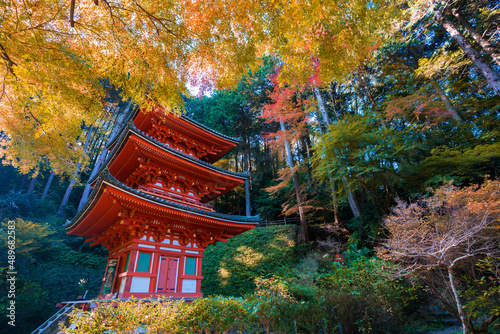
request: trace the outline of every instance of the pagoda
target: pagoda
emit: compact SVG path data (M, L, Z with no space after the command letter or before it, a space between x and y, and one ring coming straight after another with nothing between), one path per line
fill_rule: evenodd
M160 297L188 299L202 297L201 289L203 252L208 245L227 239L253 228L258 224L258 216L240 216L216 213L209 202L248 180L247 174L232 172L212 165L239 144L237 140L216 132L184 116L177 116L158 106L151 111L135 110L120 132L108 145L109 153L98 174L89 181L93 190L86 204L66 226L68 233L83 237L94 245L102 245L110 251L99 299L154 298Z

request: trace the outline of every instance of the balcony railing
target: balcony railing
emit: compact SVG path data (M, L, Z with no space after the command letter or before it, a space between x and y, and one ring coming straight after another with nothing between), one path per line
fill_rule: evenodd
M174 194L160 190L150 187L139 186L137 189L143 192L148 193L160 198L170 201L177 202L180 204L200 209L207 211L214 212L214 210L211 204L205 203L200 202L195 199L190 197L183 194Z

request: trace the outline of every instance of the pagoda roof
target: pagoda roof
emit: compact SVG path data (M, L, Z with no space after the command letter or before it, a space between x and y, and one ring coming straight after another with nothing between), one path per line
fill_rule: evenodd
M120 149L127 141L128 134L132 133L150 143L158 148L182 159L184 159L201 167L242 179L246 179L249 177L248 173L239 173L230 171L213 165L198 159L172 148L140 130L130 121L129 121L122 131L120 135L118 135L114 141L114 147L99 171L102 171L108 167L112 161L116 158L120 151ZM94 183L98 176L97 173L93 178L88 180L89 185L90 184Z
M194 128L202 129L203 131L207 132L213 136L223 140L223 141L227 141L233 144L233 148L242 142L241 138L236 138L225 135L210 128L205 125L194 120L184 115L177 116L174 114L165 112L163 107L159 106L162 111L162 115L171 119L179 119L190 125ZM126 124L130 122L134 122L135 120L141 112L138 106L133 112L128 115L125 124L123 128L127 128ZM109 142L106 147L108 148L112 147L119 138L119 133ZM213 162L219 159L230 151L232 149L226 149L221 155L217 156Z
M182 115L178 118L180 118L194 125L202 128L205 130L210 132L215 135L233 142L237 144L241 143L242 139L240 138L236 138L225 135L210 128L205 125L183 115Z
M259 223L260 216L244 216L225 214L202 210L163 199L137 189L132 188L119 181L111 175L107 169L100 172L96 181L95 188L86 204L84 206L71 221L67 221L64 227L68 230L77 228L79 224L94 207L102 196L101 196L106 187L110 187L119 191L126 193L137 201L144 201L167 210L186 213L203 218L203 217L214 218L221 225L225 225L232 227L240 226L248 229Z

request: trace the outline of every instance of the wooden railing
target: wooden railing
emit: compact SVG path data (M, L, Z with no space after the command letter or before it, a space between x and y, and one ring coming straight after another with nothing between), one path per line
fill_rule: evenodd
M138 189L146 193L150 193L157 197L159 197L171 201L177 202L180 204L197 208L202 209L208 211L214 211L212 205L207 203L202 203L195 200L187 196L179 194L180 195L171 195L163 191L158 190L154 188L148 187L139 186Z
M257 227L265 227L279 225L284 225L293 224L300 225L300 218L288 218L286 217L281 220L264 220L260 221ZM307 223L310 224L318 224L325 223L325 219L307 219Z
M259 222L258 227L265 227L277 225L297 224L300 224L300 219L298 218L285 218L281 220L263 220Z
M36 329L31 334L47 334L54 333L58 332L59 324L60 322L64 322L68 319L69 315L73 309L76 302L68 302L65 306L61 307L61 309L52 316Z

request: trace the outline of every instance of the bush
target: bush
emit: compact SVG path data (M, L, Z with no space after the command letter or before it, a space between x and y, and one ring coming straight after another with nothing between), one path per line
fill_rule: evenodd
M296 242L297 225L288 225L286 226L276 226L265 228L257 228L239 235L225 243L219 243L215 246L209 246L204 253L202 291L206 295L242 296L247 293L251 293L255 288L255 279L259 277L269 277L290 270L298 260L298 254Z
M5 195L0 198L0 218L7 218L11 219L14 217L39 217L39 213L37 210L40 201L34 193L30 193L18 192L11 191Z
M250 321L250 312L248 303L241 298L234 298L217 296L198 299L194 300L189 306L186 313L188 319L185 327L187 332L202 333L200 332L211 333L226 333L230 331L244 331Z
M35 193L30 193L10 191L10 192L0 197L0 219L6 218L11 219L18 217L28 219L47 218L55 214L57 207L55 202L48 199L41 201Z
M404 286L404 281L390 279L384 275L383 266L384 262L375 258L361 257L350 261L347 266L334 266L329 270L318 275L317 280L320 292L324 297L324 303L327 315L327 321L331 324L339 324L342 328L343 333L395 333L399 332L399 325L400 313L411 298L409 293L413 290Z
M392 280L383 275L384 262L374 258L360 257L343 266L338 266L332 262L328 269L319 269L318 263L314 263L317 256L313 254L302 260L295 270L285 277L276 277L269 279L258 279L256 292L246 298L253 306L258 325L264 328L267 333L340 333L341 328L343 333L401 333L399 320L403 309L410 299L411 289L407 288L402 280Z
M147 302L140 302L136 300L120 301L113 303L100 304L98 308L90 312L83 312L74 309L69 318L76 328L63 328L61 333L84 333L88 334L99 333L137 333L139 328L150 333L169 333L173 334L200 333L204 332L208 333L219 334L244 330L246 328L249 317L249 311L247 303L241 298L219 297L196 299L189 304L182 300L154 300Z
M131 299L126 301L120 301L116 303L101 303L98 308L90 312L82 312L76 308L70 315L70 320L75 326L75 328L66 328L61 331L64 333L86 333L90 334L99 333L137 333L139 328L146 328L152 333L159 333L163 332L172 333L182 333L182 330L177 323L182 322L180 315L186 306L184 302L174 301L152 301L148 303L141 302Z
M248 300L253 310L253 321L258 325L262 326L267 334L272 332L279 333L293 333L296 326L295 318L298 311L298 305L296 300L290 293L286 284L277 278L270 279L257 279L257 286L255 294L248 296Z
M102 270L103 274L106 267L107 259L105 256L101 256L93 253L76 251L64 244L62 244L57 247L58 252L55 256L56 261L61 264L67 264L81 267L86 268L90 268Z

